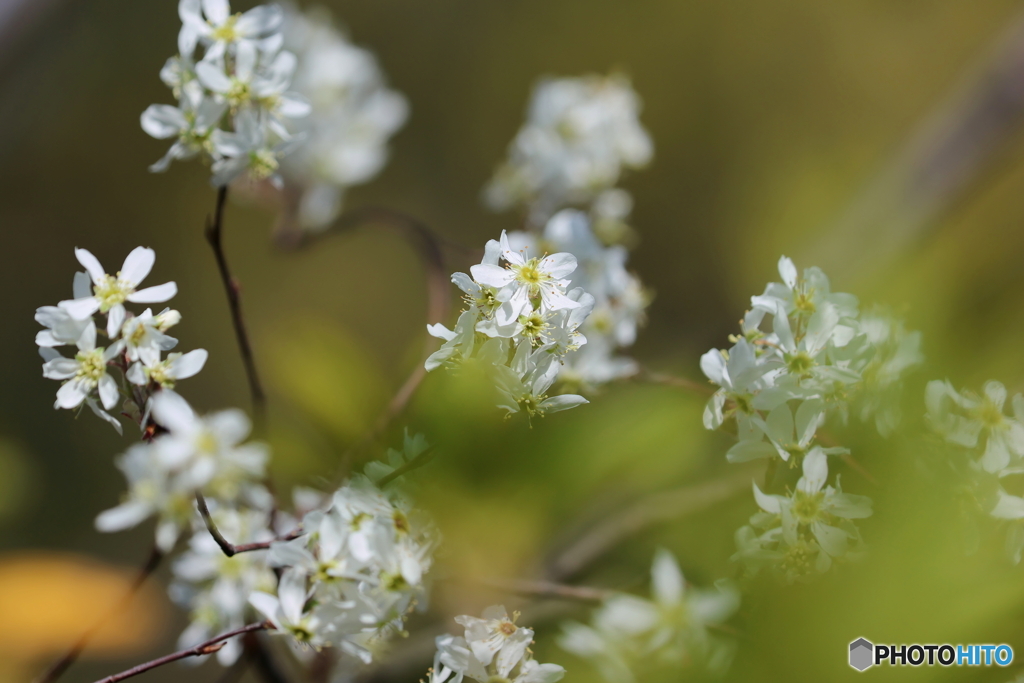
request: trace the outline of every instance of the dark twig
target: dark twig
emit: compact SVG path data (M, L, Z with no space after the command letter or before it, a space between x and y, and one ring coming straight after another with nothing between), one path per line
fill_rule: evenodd
M435 455L435 451L434 447L429 447L408 462L389 473L376 482L377 486L382 489L388 484L408 472L416 469L425 465L431 461Z
M66 653L39 676L35 679L34 683L53 683L76 661L92 638L116 615L126 607L147 579L158 567L163 557L163 552L154 546L144 563L140 568L129 589L124 596L111 610L84 632Z
M265 406L266 398L257 371L253 353L243 316L239 283L231 274L223 247L222 239L223 227L223 216L228 192L227 185L218 189L216 209L212 220L208 219L205 232L206 238L213 251L227 296L235 333L248 380L254 412L258 422L262 422L265 415Z
M115 683L167 664L187 658L208 655L219 651L224 645L224 641L236 636L256 631L265 630L274 627L268 622L255 623L224 633L191 648L186 649L155 659L119 673L107 677L95 683Z
M302 535L302 531L297 529L284 536L268 541L239 544L234 544L228 541L219 530L211 516L208 506L202 493L197 491L195 495L198 509L207 529L223 552L228 557L232 557L237 554L258 550L269 549L274 542L292 540Z

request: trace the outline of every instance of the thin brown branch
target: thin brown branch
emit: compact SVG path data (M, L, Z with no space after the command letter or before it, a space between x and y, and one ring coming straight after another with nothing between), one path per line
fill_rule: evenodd
M715 504L726 500L749 487L753 476L750 468L741 468L739 472L717 479L698 484L646 496L632 505L607 517L576 541L557 554L549 564L547 575L554 580L563 580L578 573L596 559L624 540L643 529L658 523L676 519L705 509Z
M82 634L79 638L63 656L54 662L41 674L35 679L34 683L54 683L78 658L84 649L100 629L127 606L150 575L155 572L164 556L163 552L154 546L147 558L138 571L127 592L117 604L106 614Z
M237 554L259 550L269 549L274 542L293 540L302 535L302 531L297 529L284 536L268 541L239 544L233 544L225 538L213 520L204 497L198 490L195 495L198 509L208 531L226 556L231 557Z
M653 372L647 369L642 369L638 374L633 377L638 380L680 388L704 397L709 397L714 394L715 388L708 384L692 380L688 378L674 376L662 373Z
M226 292L233 325L239 349L249 384L254 414L258 422L262 423L265 416L266 397L259 378L251 345L244 319L241 300L241 287L237 280L232 276L223 247L223 216L226 203L228 188L224 186L218 189L216 208L213 219L208 219L205 232L206 238L213 251L221 278Z
M600 602L613 595L615 591L583 586L577 586L542 580L507 579L489 578L458 578L453 580L461 582L474 583L496 591L537 598L552 598L588 602Z
M269 622L258 622L219 635L198 645L155 659L119 673L101 679L95 683L115 683L135 676L155 668L184 659L212 654L218 651L224 646L224 642L233 637L252 632L274 628Z

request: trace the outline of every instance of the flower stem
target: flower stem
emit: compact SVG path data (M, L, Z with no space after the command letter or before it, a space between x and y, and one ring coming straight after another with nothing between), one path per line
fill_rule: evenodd
M254 415L258 423L264 423L266 397L256 367L254 357L242 310L240 283L231 274L223 247L222 237L223 231L223 217L228 191L227 185L218 189L216 208L212 220L208 218L205 233L206 238L213 251L226 293L239 349L248 380L252 402Z

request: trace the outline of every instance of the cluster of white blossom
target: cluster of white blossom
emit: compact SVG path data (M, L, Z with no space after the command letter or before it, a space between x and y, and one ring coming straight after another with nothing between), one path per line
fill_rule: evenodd
M1024 552L1024 498L1007 492L1004 482L1024 473L1024 396L1017 394L1011 399L1013 417L1004 414L1007 392L1003 384L995 380L985 383L981 395L968 391L957 391L948 381L932 380L926 387L927 420L932 429L949 447L951 454L950 462L969 498L986 514L998 520L1005 520L1008 524L1006 552L1015 564L1019 563Z
M740 603L740 593L728 582L720 581L712 591L688 586L674 556L665 549L656 553L651 572L653 599L649 600L627 594L618 594L608 598L594 614L590 626L574 622L565 623L559 643L565 650L591 662L610 683L630 683L647 678L652 670L678 671L684 663L703 665L713 671L722 671L732 659L733 642L709 632L709 628L721 625L737 611Z
M282 170L286 200L300 227L311 230L323 230L338 216L346 188L365 182L377 174L388 160L387 142L407 120L408 106L404 96L386 86L384 75L372 53L354 45L333 25L329 13L322 8L303 13L287 5L284 29L284 46L298 57L291 86L311 104L309 116L289 122L289 129L304 136L303 144L283 161Z
M570 280L571 286L579 286L596 298L593 312L581 329L589 343L568 360L560 379L563 386L591 392L599 385L635 374L639 368L633 360L617 353L634 343L650 297L635 274L627 270L628 249L633 233L627 222L634 201L628 192L615 186L623 168L638 168L646 164L652 154L652 141L639 122L639 99L624 77L592 77L543 80L534 91L527 121L511 145L509 160L502 165L484 193L489 205L497 211L519 205L527 214L525 230L508 236L514 248L529 246L548 252L571 252L580 263ZM588 206L587 212L572 207Z
M529 648L533 641L534 630L516 625L520 614L516 613L510 618L504 606L492 606L484 610L482 618L466 615L456 617L455 621L465 628L464 636L442 635L435 639L437 650L428 683L461 683L466 678L482 683L554 683L564 676L565 668L552 663L541 664L534 659Z
M544 79L536 86L528 109L527 120L510 145L508 160L501 165L485 190L485 199L493 209L502 210L515 206L524 207L534 225L543 225L553 213L564 206L594 203L596 212L606 218L621 219L622 202L604 194L616 185L624 169L644 167L653 156L653 146L649 135L639 122L640 102L628 79L620 75L604 76L593 75L579 78Z
M179 638L179 646L183 649L195 646L221 633L241 627L253 621L252 609L247 602L253 591L275 591L277 578L268 564L265 552L244 552L228 557L200 519L193 517L193 532L186 551L171 565L174 580L169 587L169 593L175 603L188 610L190 622ZM210 514L221 534L238 544L274 541L275 535L268 525L269 512L265 510L224 508L215 507ZM215 656L221 665L228 666L235 662L241 653L241 641L232 638Z
M841 493L837 476L835 488L827 485L829 455L849 455L848 449L821 443L821 429L830 413L845 422L852 407L864 420L873 417L881 433L888 434L899 422L898 402L885 397L909 368L921 362L919 334L906 334L901 324L876 314L861 319L855 296L831 291L828 279L819 268L807 268L801 276L791 260L783 256L778 263L783 283L770 283L762 295L751 297L752 308L741 322L742 334L730 338L734 345L728 350L713 349L700 358L702 371L718 388L705 409L704 424L709 430L732 424L739 440L726 454L730 463L768 458L770 474L779 460L791 469L802 465L803 476L788 496L764 495L755 485L755 495L762 511L736 533L739 549L736 558L745 561L752 572L769 563L789 579L827 570L835 559L855 556L863 544L851 520L871 515L870 499ZM760 329L768 316L773 326L770 332Z
M580 287L594 298L594 308L580 328L588 343L577 352L567 357L559 379L563 387L591 392L599 385L635 374L639 368L635 361L616 352L635 343L638 328L643 321L649 298L638 278L626 269L627 248L621 244L605 245L598 239L586 214L574 209L564 209L553 216L539 234L532 232L515 232L508 235L510 245L517 250L536 248L545 252L570 252L578 259L578 267L567 277L570 288Z
M44 361L43 377L62 381L54 408L77 409L84 404L122 433L121 421L109 413L124 397L124 412L144 426L141 410L149 410L150 396L162 389L173 389L177 381L193 376L203 368L208 354L202 349L160 357L178 344L166 332L182 319L178 311L167 308L155 315L148 308L138 314L128 312L125 303L145 304L166 302L177 293L175 282L140 289L139 285L150 272L155 261L153 249L138 247L131 252L116 275L109 275L93 254L83 248L74 250L78 261L87 271L74 274L73 299L37 309L34 319L46 328L37 334L36 341ZM64 346L74 346L78 350L73 358L64 357L57 349ZM105 316L105 322L97 328L96 314ZM105 344L99 345L99 335L106 336Z
M223 186L245 173L254 180L269 180L279 186L281 159L297 146L302 139L288 131L287 121L307 116L312 108L305 98L288 90L296 67L296 55L282 48L284 12L279 6L262 5L240 14L232 14L227 0L180 0L178 11L183 24L178 37L178 55L169 59L159 75L178 100L178 105L151 105L141 116L141 127L154 138L175 140L165 156L150 167L156 173L167 169L171 161L198 157L212 163L213 185Z
M381 490L366 475L358 475L334 493L328 506L306 513L300 526L304 534L293 540L272 543L269 564L284 570L276 595L258 591L249 596L250 603L298 646L318 648L331 645L370 663L375 647L390 634L401 632L405 616L428 596L426 578L439 537L429 520L411 506L410 499L393 489Z
M480 364L493 378L499 393L498 406L512 414L523 411L530 417L572 408L587 402L583 397L574 394L548 395L548 391L558 377L564 358L576 352L588 339L578 330L593 310L595 298L581 287L569 289L569 277L577 268L576 257L566 252L531 257L527 250L514 250L504 230L499 241L488 240L482 262L471 267L471 275L456 272L451 279L463 292L467 308L461 313L453 331L440 324L428 325L429 334L444 340L443 346L426 360L425 367L429 371L445 365L455 368L471 361Z
M157 516L156 541L160 550L169 551L196 515L195 493L201 491L219 504L245 506L267 511L273 503L263 483L269 450L261 443L244 443L251 430L251 422L241 410L231 409L199 416L180 395L165 389L153 397L150 418L156 435L131 447L116 463L127 479L129 488L126 499L119 505L100 514L95 521L99 531L111 532L133 527L152 516Z

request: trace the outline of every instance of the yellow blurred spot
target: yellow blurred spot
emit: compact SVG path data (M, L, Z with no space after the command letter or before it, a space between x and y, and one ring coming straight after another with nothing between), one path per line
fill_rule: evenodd
M43 552L0 554L0 661L14 665L59 655L122 602L129 591L135 574L134 570L107 565L86 557L70 554ZM142 651L159 638L166 611L164 599L159 589L147 582L121 611L93 636L83 656L126 655Z

